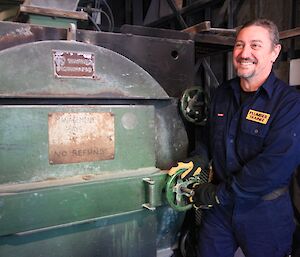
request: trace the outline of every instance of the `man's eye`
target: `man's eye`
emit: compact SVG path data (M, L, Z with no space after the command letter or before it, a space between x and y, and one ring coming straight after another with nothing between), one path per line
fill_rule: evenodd
M251 48L254 49L258 49L262 46L260 44L254 43L255 44L251 44Z
M243 46L243 44L241 43L236 43L235 46L235 48L242 48Z

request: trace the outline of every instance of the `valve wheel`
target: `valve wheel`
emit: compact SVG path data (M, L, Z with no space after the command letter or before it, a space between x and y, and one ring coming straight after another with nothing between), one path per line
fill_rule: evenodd
M181 112L186 120L197 125L198 125L202 126L206 124L207 120L208 111L207 109L208 101L208 97L201 87L191 87L193 88L186 89L180 101L180 108Z
M169 204L172 208L178 211L186 211L192 208L193 205L187 202L187 197L183 192L182 194L180 189L181 183L185 183L180 179L180 175L187 169L179 169L178 171L167 180L166 189L166 197Z

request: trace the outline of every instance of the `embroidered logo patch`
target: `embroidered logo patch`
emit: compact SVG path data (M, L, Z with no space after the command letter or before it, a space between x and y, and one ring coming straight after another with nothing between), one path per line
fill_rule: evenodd
M270 116L270 114L257 111L250 109L247 114L246 119L249 120L263 124L266 124L267 123Z

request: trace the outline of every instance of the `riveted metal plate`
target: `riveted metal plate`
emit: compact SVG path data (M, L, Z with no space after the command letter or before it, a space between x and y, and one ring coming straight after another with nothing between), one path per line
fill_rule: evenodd
M114 159L115 148L114 127L114 115L111 113L67 113L57 112L57 113L48 113L48 125L49 147L49 163L52 164L77 163L82 162L90 162L100 160L105 160Z
M68 51L56 50L52 51L53 56L54 76L60 78L95 78L95 60L94 53L84 52Z

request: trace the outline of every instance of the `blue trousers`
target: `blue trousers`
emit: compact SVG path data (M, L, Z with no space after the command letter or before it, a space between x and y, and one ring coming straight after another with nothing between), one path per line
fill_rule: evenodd
M233 204L226 206L218 205L209 210L204 211L198 242L198 257L233 257L238 247L241 247L246 257L283 257L288 255L291 251L292 237L295 227L293 216L293 212L289 194L287 193L273 200L259 200L254 202L248 201L236 200Z

